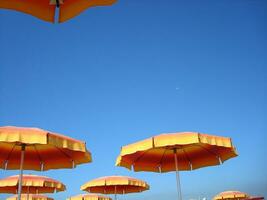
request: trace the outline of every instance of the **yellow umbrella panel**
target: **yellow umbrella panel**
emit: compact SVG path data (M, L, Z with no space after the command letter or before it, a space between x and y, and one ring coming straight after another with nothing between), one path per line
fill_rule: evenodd
M74 197L67 198L67 200L112 200L110 197L97 195L98 194L81 194L83 195L72 196Z
M91 1L85 0L0 0L0 8L9 9L18 11L29 14L45 21L51 22L55 22L55 15L57 6L59 9L59 22L64 22L78 15L85 10L92 7L99 6L107 6L111 5L117 1L115 0L89 0Z
M50 198L43 195L29 194L30 195L24 194L22 195L21 196L21 200L55 200L52 198ZM18 196L16 195L11 197L10 197L5 200L18 200Z
M122 147L121 152L117 159L116 164L118 166L122 166L135 171L165 172L176 171L178 195L181 200L181 192L179 175L178 171L183 171L197 169L202 167L218 165L231 158L238 156L230 138L192 132L183 132L181 133L175 133L163 134Z
M221 193L220 193L213 198L213 200L237 200L246 199L250 197L251 196L246 193L238 191L226 191Z
M140 192L144 191L149 189L149 185L145 182L141 180L129 177L123 176L106 176L108 177L104 177L98 178L88 182L81 186L81 190L86 191L92 193L111 194L115 194L115 200L117 199L116 195L119 194L133 193Z

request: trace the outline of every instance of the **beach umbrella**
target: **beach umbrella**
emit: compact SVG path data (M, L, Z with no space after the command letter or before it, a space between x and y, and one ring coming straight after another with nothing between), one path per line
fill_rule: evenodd
M225 191L223 192L222 192L218 194L214 197L213 196L213 200L236 200L247 199L251 196L246 193L238 191Z
M181 188L180 184L179 171L184 171L196 169L203 167L218 165L231 158L237 156L235 148L232 144L231 139L229 138L191 132L184 132L180 133L175 133L163 134L153 137L122 147L120 154L117 159L116 164L118 166L122 166L135 171L141 171L160 172L158 173L174 171L176 172L177 187L178 199L182 200Z
M81 190L86 191L91 193L112 194L116 195L115 196L115 200L117 199L117 194L121 194L134 193L141 192L149 189L149 185L145 182L141 180L129 177L123 176L106 176L108 177L103 177L92 180L88 182L81 186Z
M62 183L58 181L48 177L43 176L31 175L23 175L23 177L21 187L21 192L24 193L24 197L26 196L26 200L30 200L30 194L53 193L56 192L65 191L66 189L65 185ZM19 177L20 176L16 175L15 176L5 177L7 178L0 179L0 193L6 193L17 194L18 190L17 190L19 182Z
M57 8L59 9L58 21L63 22L68 20L76 16L86 9L97 6L107 6L111 5L117 1L115 0L0 0L0 8L6 9L10 9L18 11L29 14L43 20L50 22L54 22Z
M110 197L97 195L98 194L82 194L80 195L75 196L68 198L66 199L68 200L112 200Z
M21 196L21 200L53 200L55 199L42 195L32 194L26 195L28 194L24 194L22 195ZM16 195L11 197L10 197L5 200L18 200L18 196Z
M36 128L32 128L12 127L0 127L0 168L7 169L19 169L20 171L18 190L18 199L20 200L23 169L31 170L35 170L40 171L52 169L73 168L77 165L91 162L91 153L87 150L84 142L59 134L44 130Z

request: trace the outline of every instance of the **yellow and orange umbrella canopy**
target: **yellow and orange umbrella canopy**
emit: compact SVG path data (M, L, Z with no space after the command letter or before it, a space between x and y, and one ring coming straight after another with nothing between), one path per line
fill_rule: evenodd
M245 199L250 197L251 196L246 193L238 191L226 191L221 193L220 193L214 197L213 196L213 200L234 200Z
M110 197L98 195L96 194L81 194L83 195L72 196L74 197L67 198L67 200L112 200Z
M92 161L91 154L86 148L85 142L74 139L63 135L40 129L36 128L32 128L16 127L9 126L5 127L0 127L0 168L7 169L19 169L20 167L22 146L24 146L25 155L23 160L23 169L43 171L44 170L66 168L72 168L79 164L88 163Z
M116 164L118 166L122 166L135 171L167 172L174 171L176 170L174 155L177 154L178 169L179 171L197 169L202 167L218 165L223 162L233 157L238 156L230 138L211 135L192 132L182 132L178 133L163 134L122 147L121 152L117 159Z
M144 191L149 189L149 185L144 181L137 179L129 177L123 176L106 176L108 177L104 177L98 178L88 182L81 186L81 190L86 191L92 193L113 194L122 194L140 192Z
M42 195L32 194L26 195L28 194L24 194L22 195L21 196L21 200L53 200L55 199ZM16 195L11 197L10 197L5 200L18 200L18 196Z
M48 177L43 176L31 175L23 175L22 182L22 193L32 194L45 193L52 193L56 192L65 191L66 189L65 185L62 183L58 181ZM19 178L18 174L14 176L6 177L7 178L0 179L0 193L11 193L16 194L18 190Z
M29 14L46 21L50 22L54 22L55 20L56 7L59 7L59 22L63 22L68 20L76 16L85 10L92 7L99 6L107 6L111 5L117 1L115 0L0 0L0 8L9 9L10 9L18 11Z

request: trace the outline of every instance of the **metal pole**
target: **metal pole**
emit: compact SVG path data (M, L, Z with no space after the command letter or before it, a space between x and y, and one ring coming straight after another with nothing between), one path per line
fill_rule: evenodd
M29 194L30 190L29 192L29 187L28 185L27 192L27 200L29 200Z
M175 164L176 174L177 190L178 200L182 200L182 194L180 180L179 171L178 164L177 151L178 150L174 149L174 156Z
M21 153L20 168L19 182L18 189L18 200L21 200L22 184L23 171L24 157L26 145L24 144L22 144L21 149Z
M117 200L117 189L115 185L115 200Z

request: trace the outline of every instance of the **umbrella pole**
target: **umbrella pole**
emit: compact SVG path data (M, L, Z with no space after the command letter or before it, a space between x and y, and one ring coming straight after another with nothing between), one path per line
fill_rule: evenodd
M19 182L18 189L18 200L21 200L22 184L23 168L24 160L25 150L25 146L26 148L25 144L22 144L21 149L21 153L20 168Z
M117 200L117 189L115 185L115 198L113 199Z
M175 164L176 174L177 190L178 200L182 200L182 194L180 180L179 171L178 164L177 151L178 150L174 149L174 154Z
M28 185L27 192L27 200L29 200L29 187Z

